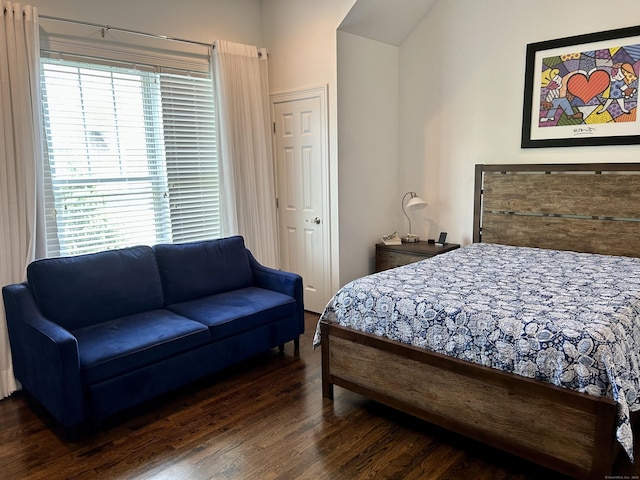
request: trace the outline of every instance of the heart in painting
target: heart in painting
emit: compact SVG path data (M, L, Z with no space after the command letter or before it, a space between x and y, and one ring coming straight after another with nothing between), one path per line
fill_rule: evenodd
M575 73L567 80L567 91L573 95L579 98L586 104L593 98L604 91L609 86L610 80L609 74L603 70L596 70L589 76L582 73Z

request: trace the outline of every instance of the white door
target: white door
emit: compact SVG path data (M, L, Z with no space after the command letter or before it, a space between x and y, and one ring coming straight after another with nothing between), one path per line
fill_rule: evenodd
M282 269L300 274L303 278L305 310L321 313L330 298L329 223L328 152L327 131L326 87L271 96L274 125L274 143L277 174L278 212L281 264Z

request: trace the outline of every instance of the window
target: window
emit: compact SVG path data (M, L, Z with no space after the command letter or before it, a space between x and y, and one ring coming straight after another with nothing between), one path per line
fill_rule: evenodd
M44 131L45 196L47 256L80 254L133 245L208 239L220 237L219 186L213 82L209 73L136 65L127 65L88 59L50 58L41 58Z

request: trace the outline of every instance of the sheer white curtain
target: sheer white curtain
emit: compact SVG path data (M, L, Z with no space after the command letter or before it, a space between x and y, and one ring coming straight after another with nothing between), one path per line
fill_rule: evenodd
M40 129L39 47L38 15L36 8L9 2L0 2L3 16L0 22L0 243L0 286L24 281L27 264L34 259L36 223L36 162L41 158ZM17 387L13 372L4 308L4 304L0 302L0 399L9 396Z
M265 51L258 52L257 47L224 41L216 41L213 53L213 66L215 74L220 123L220 154L222 225L224 235L240 234L244 236L247 246L261 263L275 268L279 267L275 194L275 179L270 130L271 126L268 93L267 66L267 56Z

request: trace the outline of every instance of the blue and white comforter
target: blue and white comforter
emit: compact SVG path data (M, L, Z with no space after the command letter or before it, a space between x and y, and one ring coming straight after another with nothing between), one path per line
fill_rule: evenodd
M618 405L617 438L632 460L633 442L628 412L640 410L640 259L488 244L473 244L429 259L355 280L342 288L330 301L320 318L362 331L589 394L614 399ZM313 345L320 345L319 327Z

